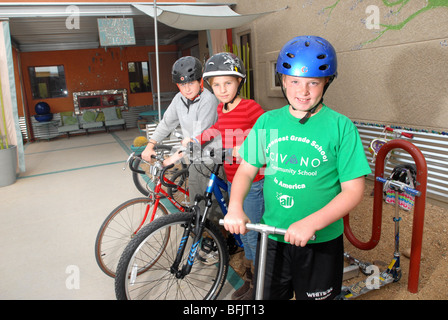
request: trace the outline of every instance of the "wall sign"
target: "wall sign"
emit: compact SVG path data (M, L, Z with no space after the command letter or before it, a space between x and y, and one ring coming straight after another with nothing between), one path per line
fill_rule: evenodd
M133 18L97 18L98 23L98 27L100 42L100 46L113 46L134 45L136 44L134 31Z

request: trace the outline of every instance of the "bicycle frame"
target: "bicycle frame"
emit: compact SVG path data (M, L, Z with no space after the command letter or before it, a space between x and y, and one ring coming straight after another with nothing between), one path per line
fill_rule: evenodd
M224 216L227 214L228 209L223 195L221 191L221 189L225 191L226 192L228 192L228 186L226 182L218 176L216 174L212 173L210 177L209 184L206 190L206 193L213 193L221 209ZM236 242L239 247L243 247L243 244L241 239L239 235L234 234L233 237L234 236Z
M213 193L222 211L223 215L227 215L227 205L225 201L224 197L221 191L221 189L226 192L228 191L228 186L226 182L218 176L213 173L212 173L210 177L209 184L206 189L206 193Z
M166 178L164 174L168 167L164 167L166 168L161 169L160 173L155 184L154 191L149 193L148 198L152 201L146 207L145 213L143 218L140 224L134 232L134 236L140 230L145 223L148 217L151 204L153 208L149 222L153 221L158 208L159 203L161 199L165 198L169 200L180 212L185 212L185 208L174 200L169 195L162 187L163 183L161 179L167 184L173 184L173 182ZM127 161L131 170L136 171L133 167L132 163L135 158L133 152L129 157ZM188 196L189 195L188 191L178 186L177 190L184 194ZM137 172L143 174L147 174L143 171L136 170ZM162 160L155 158L159 161ZM159 163L155 165L160 165ZM150 181L146 181L147 183Z
M160 200L164 198L168 199L180 212L185 212L185 208L178 203L170 197L166 191L162 189L162 184L159 180L154 189L153 193L150 192L149 198L152 200L153 210L149 222L153 222ZM146 208L144 216L142 222L134 233L135 235L145 223L150 209L149 203ZM188 195L188 191L186 191L182 188L179 187L178 190L187 195ZM164 176L164 180L168 183L173 183L165 177ZM155 199L152 197L155 196Z

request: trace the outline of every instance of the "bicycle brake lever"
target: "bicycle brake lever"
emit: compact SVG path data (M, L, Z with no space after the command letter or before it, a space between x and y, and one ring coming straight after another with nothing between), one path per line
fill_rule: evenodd
M132 152L127 159L123 168L123 171L127 169L126 168L129 164L129 163L133 157L135 153L136 152Z

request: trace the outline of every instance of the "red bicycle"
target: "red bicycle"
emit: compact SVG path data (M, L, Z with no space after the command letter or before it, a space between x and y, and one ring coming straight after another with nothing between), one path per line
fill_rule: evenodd
M163 162L167 153L167 148L158 148L154 159L154 163L149 163L133 153L129 157L126 163L134 173L144 175L150 177L146 182L148 186L146 189L148 193L147 197L140 197L129 200L121 204L112 211L107 217L101 226L98 232L95 244L95 255L97 263L102 271L110 277L115 277L117 265L123 250L129 242L143 227L157 218L166 215L170 213L166 206L162 201L164 199L168 200L178 211L185 212L185 208L189 203L189 194L187 186L188 174L188 168L181 167L171 171L175 165L164 166ZM147 172L140 169L146 165ZM166 175L170 176L169 180Z

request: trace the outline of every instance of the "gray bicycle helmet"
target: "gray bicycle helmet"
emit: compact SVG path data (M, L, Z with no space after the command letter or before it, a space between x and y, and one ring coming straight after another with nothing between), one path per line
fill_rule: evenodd
M186 56L179 59L173 64L172 71L172 81L178 84L185 83L202 79L202 66L201 62L197 58L190 56Z

